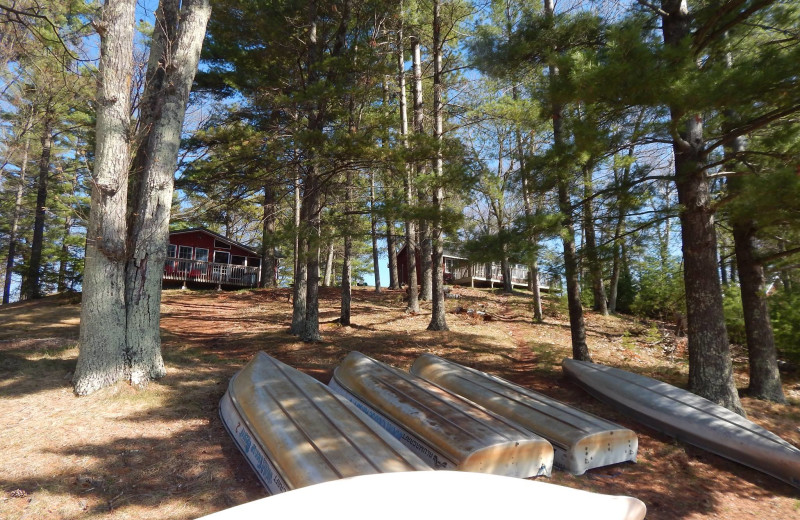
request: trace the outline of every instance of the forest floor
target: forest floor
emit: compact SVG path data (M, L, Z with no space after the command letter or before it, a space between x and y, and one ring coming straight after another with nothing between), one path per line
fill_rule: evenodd
M520 292L510 296L484 290L454 288L460 299L447 299L449 332L428 332L429 305L418 315L404 314L403 291L354 290L353 327L338 326L338 289L321 289L322 343L304 344L286 332L292 315L287 289L222 292L165 291L162 310L162 338L168 376L140 390L123 383L79 399L72 394L70 380L76 362L79 306L75 298L60 296L0 307L0 519L190 519L262 497L266 494L218 419L218 403L231 376L260 349L326 383L338 362L353 349L406 370L418 356L428 351L503 377L631 428L639 434L638 462L596 469L577 477L558 471L545 481L595 492L638 497L648 506L648 519L779 519L800 518L800 492L776 479L671 439L634 422L593 399L561 375L560 361L571 353L567 316L551 301L543 324L532 324L531 298ZM588 345L595 360L685 386L687 367L685 339L674 337L667 324L587 314ZM789 406L742 399L750 419L800 446L800 374L783 374ZM746 388L746 355L734 348L737 384ZM457 311L466 309L485 312L488 319Z

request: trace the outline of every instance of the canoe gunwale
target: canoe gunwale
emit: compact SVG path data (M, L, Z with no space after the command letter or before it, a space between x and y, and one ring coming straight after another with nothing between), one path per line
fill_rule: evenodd
M285 477L280 470L268 448L253 434L252 427L237 405L235 398L230 395L230 385L220 402L219 414L222 424L264 487L273 495L290 490ZM250 440L252 445L240 438L241 435L234 426L233 430L225 417L223 404L227 399L237 420L241 422L243 432ZM263 459L259 461L258 450Z

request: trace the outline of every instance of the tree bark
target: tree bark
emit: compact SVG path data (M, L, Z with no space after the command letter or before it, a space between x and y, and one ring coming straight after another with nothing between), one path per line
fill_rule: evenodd
M14 213L10 229L9 237L8 256L6 262L2 304L7 305L10 301L11 285L16 257L16 249L18 241L19 222L22 214L22 207L30 145L30 140L26 137L23 147L23 155L18 180L15 198ZM25 128L26 134L32 124L32 115Z
M612 271L609 284L609 298L608 311L612 313L616 312L618 295L619 282L621 273L622 261L621 255L622 251L622 232L624 228L624 212L619 204L614 231L614 239L612 247Z
M416 266L417 236L415 219L410 215L406 216L406 241L408 276L409 283L407 312L416 313L420 312L419 301L417 271ZM415 133L423 133L422 92L421 61L420 41L415 36L412 40L413 53L414 97L414 127ZM401 131L404 138L404 147L408 149L407 113L405 109L405 77L402 46L398 59L401 93ZM415 169L406 164L405 188L406 202L409 209L414 206L413 173Z
M47 100L45 109L41 139L41 153L39 161L39 174L37 182L37 193L33 234L27 275L22 286L22 294L24 299L35 299L43 296L40 280L42 269L42 258L47 202L53 134L54 117L52 104L52 100Z
M314 163L317 159L313 157L307 178L308 184L303 203L309 207L307 212L309 225L309 230L306 237L307 265L306 298L306 310L303 330L301 334L301 339L306 342L314 342L322 340L319 328L319 291L320 279L319 258L320 248L321 204L318 166Z
M430 239L429 222L423 218L418 221L418 232L414 242L420 251L421 277L418 281L420 286L419 299L429 301L432 297L432 269L431 265L432 259L432 252ZM422 71L420 43L418 38L414 37L412 45L413 49L412 59L414 80L413 86L414 104L414 129L416 134L422 137L425 133L422 82ZM423 173L426 169L424 162L415 162L415 168L418 175ZM427 195L423 190L419 190L418 195L420 201L427 200Z
M370 182L370 213L371 233L372 247L373 265L375 284L375 292L380 292L381 290L380 270L378 242L377 223L377 219L374 211L375 201L375 188L374 175L371 170L369 174Z
M590 166L585 166L583 171L584 177L584 200L583 207L584 219L585 247L586 255L589 266L593 297L593 309L603 315L608 315L608 309L605 290L603 280L602 266L598 254L594 224L594 215L592 203L593 185L591 176L592 172Z
M569 193L569 180L561 174L557 182L558 206L562 216L562 227L561 236L564 253L565 273L570 324L573 358L577 360L592 361L586 343L586 332L581 299L578 275L578 260L575 246L573 217ZM564 140L562 118L562 106L553 101L551 108L551 112L553 124L553 140L555 148L561 148L565 147ZM554 16L554 7L553 0L544 0L544 7L545 15L551 20ZM557 77L559 73L557 66L550 64L549 69L551 79Z
M744 414L735 386L723 310L721 289L717 267L717 244L708 183L704 170L703 123L700 114L687 114L677 106L671 106L670 113L672 128L685 128L673 141L678 199L681 205L682 247L684 262L684 278L687 307L687 323L689 358L689 389L699 395L728 408L737 413ZM665 45L678 48L690 34L690 18L685 0L662 0L662 27Z
M171 33L168 29L157 30L155 41L161 40L162 45L155 47L161 50L166 72L163 85L158 85L159 110L152 114L145 147L147 157L139 186L139 193L133 193L134 215L129 229L128 242L131 248L126 273L127 341L126 355L127 377L133 385L141 385L165 375L166 371L161 354L160 326L161 282L169 239L169 225L174 183L174 174L178 157L183 123L189 96L199 60L207 23L211 13L210 0L184 0L177 23L174 42L168 39Z
M390 278L390 282L389 289L396 290L400 288L397 265L397 239L395 233L395 221L387 217L386 222L387 235L386 233L387 246L388 266Z
M431 222L426 219L420 219L419 224L418 243L421 250L420 256L421 268L420 293L420 299L423 301L431 301L433 297L433 254ZM425 200L427 194L421 189L418 195L419 200Z
M533 296L533 310L534 314L533 318L534 322L541 323L543 319L542 303L540 285L540 276L538 266L538 261L534 260L529 267L532 294Z
M325 287L329 287L332 285L333 273L334 247L333 239L330 240L327 250L325 268L325 272L322 285Z
M436 142L436 153L434 168L436 183L433 189L433 205L435 217L431 230L432 262L432 315L427 330L438 331L444 331L449 330L446 320L446 313L444 297L443 264L442 209L444 199L444 189L442 184L443 170L442 144L443 136L443 103L442 52L440 0L433 0L433 60L434 64L433 85L434 138Z
M293 295L293 307L292 322L290 326L290 333L297 336L301 335L304 325L306 310L306 296L307 270L306 259L308 252L305 241L302 237L301 227L306 221L303 214L306 208L301 201L301 185L298 171L294 186L294 213L295 235L294 262Z
M780 403L786 403L777 362L777 353L766 300L766 281L763 265L758 261L756 240L757 224L754 218L747 216L734 216L731 220L731 224L734 246L734 256L730 263L731 283L735 280L735 268L738 267L738 273L744 319L749 362L749 379L748 396ZM739 136L725 152L735 165L736 155L746 151L745 137ZM733 176L728 181L729 194L734 197L740 196L742 191L742 177ZM726 64L729 69L733 66L733 55L729 52L726 57ZM736 114L727 111L726 117L732 119Z
M127 175L129 170L130 86L133 68L133 42L136 0L121 0L103 5L100 25L101 52L98 91L95 162L92 178L91 205L87 236L80 327L80 349L73 381L75 394L85 395L120 380L125 375L126 327L125 284Z
M73 223L72 215L67 214L64 219L63 233L61 243L62 241L59 263L59 271L57 281L57 292L62 293L67 290L66 278L67 272L67 267L69 255L68 238L70 236Z
M340 324L348 327L351 323L352 282L351 280L352 268L352 238L351 231L354 226L352 216L348 216L347 221L347 228L344 233L344 250L342 274ZM352 193L353 187L353 171L348 169L346 176L345 199L345 210L349 212L352 208L353 197ZM377 278L377 259L376 261L376 292L380 290L379 278ZM355 132L354 126L351 121L351 132ZM352 121L353 107L351 103L351 119ZM376 236L373 233L373 242ZM373 228L375 221L373 215ZM373 254L377 254L375 248ZM372 245L376 246L375 241Z
M733 233L735 244L736 261L738 266L748 350L750 381L747 393L752 397L782 403L786 402L781 383L774 338L767 307L766 298L764 269L755 256L755 223L750 219L733 222Z
M264 185L264 205L263 212L262 245L261 286L267 288L273 288L277 286L277 282L276 277L278 265L278 260L275 254L275 238L277 207L275 187L271 182Z

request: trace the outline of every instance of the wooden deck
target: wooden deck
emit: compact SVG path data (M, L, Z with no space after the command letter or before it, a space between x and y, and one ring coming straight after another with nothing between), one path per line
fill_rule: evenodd
M228 264L171 258L167 258L165 264L163 280L188 282L204 284L249 287L257 287L260 280L260 267Z

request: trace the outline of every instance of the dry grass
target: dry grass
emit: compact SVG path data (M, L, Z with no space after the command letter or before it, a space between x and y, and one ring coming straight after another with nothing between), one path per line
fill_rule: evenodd
M217 404L232 374L260 349L326 382L337 363L352 349L405 369L421 354L429 351L504 377L633 428L640 436L639 462L594 470L578 478L557 471L549 481L586 490L636 496L648 505L648 518L798 518L800 513L797 490L757 472L670 439L630 421L561 378L560 360L570 354L568 323L555 304L550 306L544 324L531 324L530 299L520 293L510 296L470 289L456 289L462 298L448 301L450 332L427 332L428 309L418 316L405 315L401 292L356 290L353 311L355 327L338 327L338 290L322 290L322 343L305 344L286 333L291 312L287 290L210 293L166 292L162 310L162 332L168 376L142 390L121 384L84 398L73 397L69 381L77 355L78 302L69 299L53 298L0 308L0 519L37 518L189 519L264 496L262 488L227 436L217 416ZM682 384L686 377L685 343L672 337L662 325L589 314L588 342L595 360ZM793 404L781 406L743 399L751 418L797 445L800 441L800 386L796 376L785 383ZM459 307L485 311L492 321L452 312ZM746 385L744 366L738 365L739 384Z

